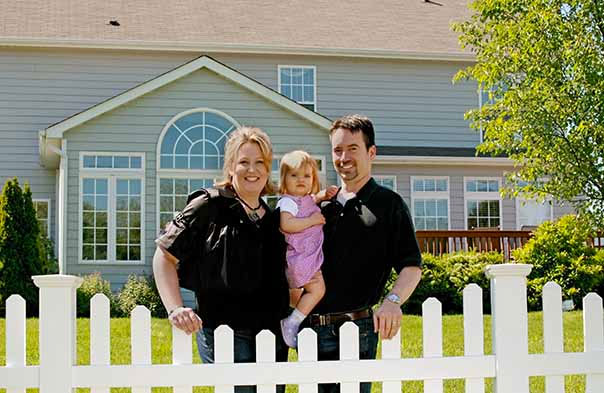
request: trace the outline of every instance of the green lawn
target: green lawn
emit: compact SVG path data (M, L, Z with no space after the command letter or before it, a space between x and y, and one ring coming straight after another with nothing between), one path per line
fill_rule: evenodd
M129 364L131 358L129 342L130 338L129 319L112 319L111 324L111 363L116 364ZM152 319L152 363L171 363L171 329L166 320ZM459 315L443 317L443 351L445 356L463 356L463 318ZM421 357L422 319L416 316L403 316L403 357ZM583 350L582 316L581 312L572 312L564 314L565 352L579 352ZM543 353L542 313L529 313L529 353ZM89 319L78 319L78 364L89 364ZM30 318L27 322L27 364L38 364L38 321ZM574 393L584 392L585 376L566 376L566 391ZM463 380L446 380L445 385L445 393L464 393L464 384ZM5 365L5 320L0 318L0 365ZM485 316L485 353L491 353L490 316ZM530 393L544 392L544 378L532 377ZM405 393L418 393L423 391L421 382L409 382L405 384ZM211 388L196 388L195 392L211 393ZM153 392L172 392L169 388L155 388ZM289 386L287 393L297 393L296 386ZM194 363L201 362L193 347ZM381 391L379 384L374 384L372 393ZM487 392L493 392L491 381L487 381ZM296 360L295 352L290 350L290 360ZM111 392L129 392L130 389L116 389ZM87 388L78 391L89 392ZM0 392L5 393L1 388Z

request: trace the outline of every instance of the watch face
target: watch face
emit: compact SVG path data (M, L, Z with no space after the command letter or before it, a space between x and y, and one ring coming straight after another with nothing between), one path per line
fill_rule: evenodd
M390 301L394 303L399 304L401 303L401 300L399 296L393 293L390 293L386 298Z

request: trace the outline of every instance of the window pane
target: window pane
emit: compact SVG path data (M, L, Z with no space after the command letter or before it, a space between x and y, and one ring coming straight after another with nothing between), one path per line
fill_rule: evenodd
M130 160L129 157L125 156L115 156L114 161L114 167L117 168L129 168L130 164Z
M173 214L171 213L161 213L160 216L160 228L163 229L165 228L168 223L170 223L173 217Z
M448 218L439 217L437 220L438 222L438 229L441 230L447 230L448 228Z
M128 247L126 246L116 246L116 259L120 261L124 261L128 260Z
M95 183L96 185L95 191L97 195L99 194L103 195L107 195L108 193L108 180L106 179L97 179Z
M167 179L164 178L160 179L160 194L172 194L173 192L173 180L171 179Z
M140 247L138 246L130 246L129 249L129 260L134 261L139 261L140 259Z
M116 243L119 244L127 244L128 242L127 233L128 233L126 229L117 229L116 232Z
M417 230L425 230L426 228L425 219L421 217L416 217L415 221Z
M129 185L128 180L126 180L118 179L116 183L117 188L116 193L122 195L128 195L128 183Z
M97 168L112 168L113 164L113 157L111 156L98 156L97 159Z
M489 215L498 217L499 215L499 201L490 201L489 204Z
M134 212L139 211L141 210L140 197L134 197L134 196L129 198L129 210Z
M416 217L421 217L425 216L424 203L424 201L422 200L416 200L414 203L414 213Z
M488 183L488 191L491 192L495 192L499 191L499 182L496 180L489 180Z
M163 212L170 212L174 211L173 202L173 197L171 196L161 196L160 199L160 211Z
M94 179L83 179L83 193L86 194L93 194L95 185L94 184Z
M304 89L304 96L303 101L310 102L314 102L314 88L311 86L305 86Z
M93 156L85 155L83 159L83 167L86 168L94 168L95 166L95 156Z
M94 213L92 212L83 212L83 219L82 226L85 227L90 227L94 226Z
M185 196L178 196L176 197L175 198L175 208L177 211L181 211L186 205L186 201L187 197Z
M294 84L302 84L303 82L303 69L299 68L292 68L291 71L291 83Z
M142 161L141 157L130 157L130 167L134 169L141 169L142 167Z
M162 168L169 169L174 168L173 156L169 156L163 155L160 158L160 167Z
M42 201L35 201L34 204L36 211L36 218L41 219L48 219L48 202Z
M476 192L477 190L476 183L477 182L473 180L466 182L466 191L471 192Z
M92 244L94 243L94 229L88 229L84 228L83 231L83 237L82 239L83 243Z
M130 213L129 227L132 228L140 228L141 224L141 214L139 213Z
M413 183L413 191L424 191L423 180L419 179L415 179Z
M438 214L436 214L437 210L436 205L436 200L426 200L425 203L425 208L426 216L430 217L434 217Z
M478 227L482 228L487 227L489 227L489 220L488 218L484 218L480 217L478 221Z
M491 218L490 221L490 227L499 227L500 223L499 218Z
M282 86L281 91L282 94L287 97L291 99L292 97L292 93L291 86L289 85L285 85L287 86Z
M107 213L105 212L97 212L96 215L96 221L95 223L96 227L107 227Z
M174 168L179 169L188 169L189 167L189 160L188 156L175 156L175 159Z
M479 180L477 181L476 182L476 191L481 192L487 192L488 190L488 185L487 181L483 180Z
M435 191L435 183L434 179L425 179L424 182L424 190L427 191L431 191L429 192Z
M141 193L141 180L130 180L130 194L133 195L140 195Z
M429 230L433 230L437 229L437 223L436 218L432 217L428 217L424 220L426 220L426 229Z
M84 245L83 248L83 259L86 260L94 260L94 246L90 245Z
M175 193L178 194L183 195L187 195L189 190L188 189L188 183L187 179L175 179Z
M437 203L437 215L442 217L443 216L447 217L448 215L448 211L447 200L445 199L439 199Z
M293 86L292 89L292 96L293 100L299 102L299 101L303 101L303 90L302 86Z
M129 243L132 244L140 244L140 230L138 229L131 229L129 232Z
M281 76L280 75L280 80L282 84L291 84L291 77L290 68L282 68L280 72Z
M106 244L107 242L107 230L106 228L104 229L97 229L96 232L96 237L95 239L96 243L101 243Z
M475 218L468 218L468 229L472 229L477 227L477 219Z
M105 245L97 245L95 248L95 259L98 260L106 260L107 258L107 246Z
M116 226L119 227L128 227L128 213L126 212L118 212L116 215Z
M117 211L127 211L128 209L128 197L126 196L122 196L120 197L116 197L116 207Z
M436 191L447 191L448 187L447 186L447 180L445 179L438 179L436 182Z
M468 217L475 217L478 215L477 202L475 201L469 201L467 202L468 208Z
M489 215L489 202L487 201L480 201L479 204L478 215L481 217L488 217Z
M306 84L314 84L314 69L312 68L306 68L308 69L304 69L303 83Z

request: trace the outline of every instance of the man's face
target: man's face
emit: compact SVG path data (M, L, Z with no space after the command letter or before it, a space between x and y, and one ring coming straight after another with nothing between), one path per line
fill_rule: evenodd
M371 163L376 154L376 148L374 145L367 150L362 131L353 133L349 129L337 128L331 135L332 159L334 167L345 183L350 184L367 179L371 176Z

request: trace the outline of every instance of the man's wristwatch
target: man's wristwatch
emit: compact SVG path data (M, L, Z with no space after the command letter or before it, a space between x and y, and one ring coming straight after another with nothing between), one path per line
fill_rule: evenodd
M387 300L391 302L400 306L402 303L402 301L400 297L395 293L391 292L384 298Z

